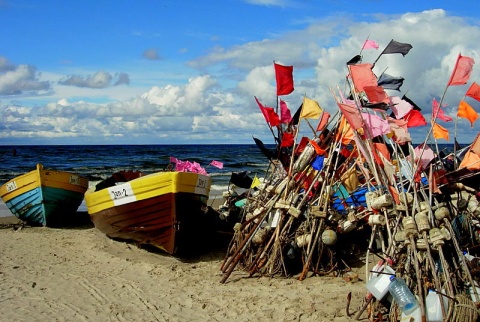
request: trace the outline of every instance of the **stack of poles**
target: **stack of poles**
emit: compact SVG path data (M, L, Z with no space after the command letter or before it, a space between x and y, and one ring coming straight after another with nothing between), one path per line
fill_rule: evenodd
M425 186L415 180L417 174L428 178L427 171L434 172L435 168L421 169L420 160L415 160L415 152L409 142L410 162L401 162L408 159L394 142L387 138L383 139L392 145L397 164L397 176L389 177L383 165L376 162L371 135L362 136L354 130L356 149L373 180L365 182L374 197L393 201L376 208L372 207L372 200L367 200L367 209L354 209L356 220L363 220L371 216L383 217L379 222L369 221L372 230L367 253L366 283L369 279L370 251L382 258L380 262L382 268L389 264L395 271L395 275L403 277L411 289L418 297L421 317L425 321L426 311L424 300L430 288L438 293L448 304L448 308L440 307L445 320L461 315L461 310L465 310L465 302L475 309L475 303L464 298L469 287L472 293L480 299L472 274L451 222L458 215L474 216L468 208L460 210L456 204L449 202L439 203L432 195L432 186L427 194ZM323 256L328 256L324 251L326 246L320 235L326 230L333 193L340 176L335 150L341 145L342 136L336 135L326 150L328 155L322 170L314 170L311 165L315 157L314 148L310 143L295 161L293 149L289 168L286 177L281 180L275 176L265 178L264 186L257 195L249 198L244 210L246 214L244 223L235 234L236 243L232 243L221 269L223 273L221 283L225 283L239 262L251 277L256 274L272 276L288 274L284 264L285 248L298 238L303 236L302 255L303 268L299 276L300 281L305 279L309 272L318 273L318 268ZM357 313L358 319L368 307L368 314L371 319L384 309L380 300L367 293L364 304ZM391 321L395 321L396 303L392 303L389 316ZM373 248L374 241L380 242L381 256ZM358 96L352 91L358 110L362 109ZM304 186L307 177L313 177L308 187ZM340 132L338 120L333 128ZM352 164L359 161L346 160ZM339 263L332 263L330 269ZM384 113L378 113L385 119ZM317 143L322 143L315 137Z

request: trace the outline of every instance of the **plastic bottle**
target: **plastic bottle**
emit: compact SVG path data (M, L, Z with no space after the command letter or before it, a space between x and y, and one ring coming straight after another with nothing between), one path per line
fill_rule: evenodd
M400 308L403 313L407 314L411 312L416 308L418 304L416 299L414 295L408 287L403 279L395 276L391 276L390 278L389 291Z
M425 302L426 312L426 320L429 322L438 322L436 321L442 322L443 320L442 310L441 305L441 298L439 294L438 294L433 290L429 290L428 294L427 294Z

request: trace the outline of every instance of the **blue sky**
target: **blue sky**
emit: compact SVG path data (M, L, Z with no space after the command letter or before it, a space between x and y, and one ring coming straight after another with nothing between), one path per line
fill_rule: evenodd
M294 67L295 92L283 98L294 113L305 95L318 101L322 108L334 113L337 108L330 89L345 89L346 61L358 54L367 36L381 47L363 51L363 62L373 62L391 39L413 45L412 50L404 57L399 54L381 56L374 70L378 77L385 69L388 74L406 78L400 92L389 92L391 96L405 94L423 108L422 112L429 121L432 99L440 100L459 53L477 61L468 85L449 87L444 100L446 114L455 117L457 105L473 80L480 84L480 6L477 0L457 1L388 1L268 0L176 1L166 0L106 1L0 0L0 125L0 144L144 144L253 143L252 136L259 137L266 143L273 143L273 139L253 96L268 106L276 106L273 61ZM471 128L467 120L459 119L457 125L457 140L462 143L470 142L480 130L480 120ZM414 144L425 140L428 127L411 129ZM451 131L449 144L453 142L455 122L440 123ZM480 102L468 100L470 105L480 112ZM302 129L308 129L308 125L300 124Z

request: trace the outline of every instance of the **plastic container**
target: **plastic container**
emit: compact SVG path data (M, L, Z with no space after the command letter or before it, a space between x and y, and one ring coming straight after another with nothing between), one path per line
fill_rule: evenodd
M390 276L390 283L388 287L390 293L393 297L395 301L403 312L407 315L412 312L417 308L418 304L416 299L414 295L406 284L404 280L400 277Z
M381 300L388 292L388 288L390 283L390 276L395 274L395 271L391 267L387 265L381 270L382 266L377 264L372 270L373 271L366 285L368 290L377 300ZM382 273L374 273L380 271Z
M413 322L422 321L422 315L420 306L416 305L418 306L411 312L410 311L407 315L405 312L402 312L400 320L400 322Z
M433 290L429 290L425 300L426 316L426 318L427 322L441 322L443 321L443 317L441 305L442 305L441 300L442 296L438 294ZM445 305L445 301L444 299L444 303Z

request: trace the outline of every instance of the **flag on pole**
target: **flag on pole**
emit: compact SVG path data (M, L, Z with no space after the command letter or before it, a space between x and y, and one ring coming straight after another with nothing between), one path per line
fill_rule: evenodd
M309 118L318 119L322 113L322 109L317 101L304 97L303 102L303 106L300 114L300 118Z
M272 127L277 126L280 124L280 120L278 116L272 107L267 107L261 104L259 100L255 97L255 99L267 123Z
M435 123L433 127L433 134L434 138L439 139L441 138L444 139L448 141L449 139L449 131L445 128L441 126L437 123Z
M378 79L378 85L383 87L384 89L388 89L400 91L400 87L402 86L405 79L402 77L395 77L385 73L382 73Z
M286 95L290 94L294 91L293 72L293 66L285 66L275 63L274 64L275 74L276 78L277 92L277 96Z
M473 66L475 62L472 58L459 54L453 71L451 76L448 82L447 86L456 85L462 85L466 84L470 76Z
M465 95L469 97L473 98L478 101L480 101L480 86L475 82L473 82L469 89L467 91Z
M280 119L281 123L287 124L291 122L292 120L291 112L290 111L285 101L281 100L280 101Z
M250 187L252 189L260 185L261 183L261 182L257 176L255 175L253 179L252 183Z
M328 123L329 119L331 115L325 110L324 110L321 117L316 129L317 133L318 131L322 131L325 128Z
M210 164L211 165L220 169L223 169L223 163L219 161L213 160L212 160Z
M365 86L378 86L377 79L372 70L373 66L374 65L367 63L364 64L350 65L350 75L354 84L354 85L358 92L363 91Z
M439 102L437 102L435 98L433 98L432 103L432 119L433 119L437 118L446 122L454 121L453 120L453 118L452 118L444 113L444 112L440 106Z
M408 128L422 126L428 125L423 115L418 110L412 109L409 113L405 115L404 120L408 121L407 122L407 126Z
M477 120L478 116L477 112L466 102L462 100L459 105L457 113L457 116L460 117L465 118L469 120L471 124L471 127L473 127L473 123Z
M413 48L411 44L405 43L401 43L396 41L392 39L390 42L383 51L382 54L389 54L400 53L404 56Z
M362 46L362 50L367 49L377 49L378 51L379 45L373 40L367 39L364 43L363 48Z

